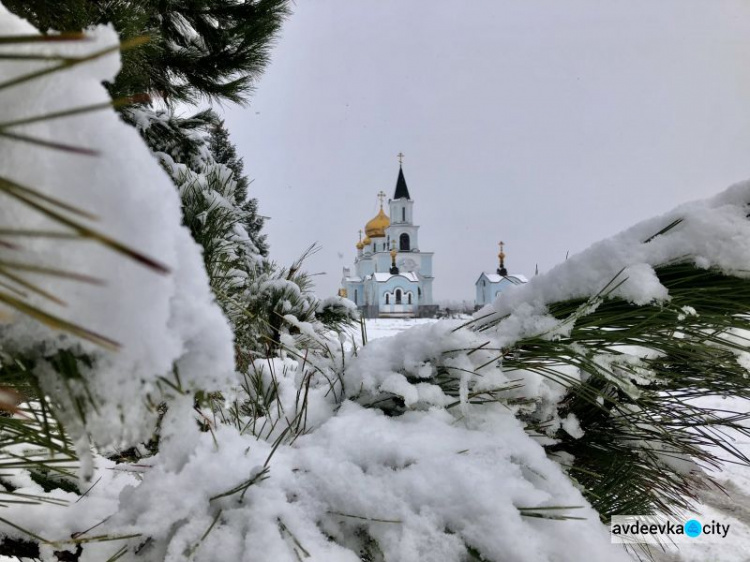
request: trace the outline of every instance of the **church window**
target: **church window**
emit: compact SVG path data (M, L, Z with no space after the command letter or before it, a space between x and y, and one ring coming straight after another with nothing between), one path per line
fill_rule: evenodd
M408 294L408 301L407 301L410 306L412 303L412 294L410 291Z
M418 295L421 299L422 293L421 287L418 287Z
M400 251L410 251L410 239L408 234L403 232L400 236L399 241Z
M400 289L397 289L395 293L396 300L396 304L398 305L402 304L402 293Z
M354 294L354 300L355 304L358 304L358 293L357 289L355 289Z
M405 222L405 207L402 207L402 222Z
M385 303L386 305L390 304L389 301L389 294L386 293L385 296Z

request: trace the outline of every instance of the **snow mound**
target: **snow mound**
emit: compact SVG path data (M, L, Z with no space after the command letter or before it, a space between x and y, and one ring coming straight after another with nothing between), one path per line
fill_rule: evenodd
M66 416L67 425L78 434L88 433L96 443L123 446L148 438L156 415L145 404L146 395L155 393L158 378L177 371L184 388L219 388L234 380L232 334L210 292L199 249L181 223L180 198L172 182L132 127L126 126L111 108L13 127L11 132L98 151L95 157L0 138L0 176L97 216L97 221L63 213L163 263L171 272L162 275L93 241L28 237L15 250L0 246L2 259L32 263L94 277L102 281L98 286L47 275L33 275L33 283L67 303L65 307L32 296L29 301L58 316L116 341L122 348L114 353L48 328L19 314L0 331L4 349L36 357L39 376L50 395L69 396L67 404L94 402L98 407L87 407L85 429L78 415ZM0 123L111 101L101 82L112 79L119 70L119 55L116 51L63 71L50 73L0 91ZM89 31L87 41L3 45L0 52L59 54L74 57L92 54L119 44L116 32L111 28L101 27ZM4 197L0 212L0 223L6 228L70 231L20 202ZM82 371L82 380L65 385L49 359L60 349L92 356L95 365ZM0 65L0 83L57 63L28 61ZM35 34L32 27L0 7L0 35Z

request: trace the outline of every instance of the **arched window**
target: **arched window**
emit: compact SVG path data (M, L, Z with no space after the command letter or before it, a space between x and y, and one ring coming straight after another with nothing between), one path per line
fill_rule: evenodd
M402 207L402 222L405 222L405 207Z
M355 289L354 294L354 300L355 304L358 304L358 291L359 290Z
M410 292L406 295L408 295L408 299L407 301L410 306L412 303L412 293Z
M410 239L408 234L403 232L400 236L399 241L400 251L410 251Z
M395 293L396 300L396 304L398 305L402 304L402 291L399 289L397 289Z
M386 305L390 304L389 301L389 295L387 292L385 295L385 303Z
M421 299L422 293L421 287L418 287L418 295Z

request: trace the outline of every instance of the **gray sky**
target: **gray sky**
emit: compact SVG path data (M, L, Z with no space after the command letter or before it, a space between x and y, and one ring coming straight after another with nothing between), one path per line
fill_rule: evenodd
M227 123L254 182L250 190L259 200L274 261L287 265L314 241L323 249L305 263L310 272L326 272L315 279L319 296L332 295L339 286L342 266L353 263L358 230L378 211L376 193L382 189L392 196L398 172L397 152L405 152L404 170L420 228L420 250L435 252L435 299L472 299L479 271L496 269L497 241L505 240L509 271L532 276L537 262L541 272L600 239L688 200L709 196L750 175L750 2L715 0L299 0L272 54L273 58L248 108L227 108Z

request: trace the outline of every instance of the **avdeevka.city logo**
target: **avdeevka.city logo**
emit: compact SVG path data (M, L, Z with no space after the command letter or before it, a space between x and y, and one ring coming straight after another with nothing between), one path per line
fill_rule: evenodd
M613 516L610 523L611 539L612 543L630 544L643 543L659 544L674 543L682 539L691 540L700 537L704 539L725 539L730 532L730 524L726 524L713 520L707 523L692 518L682 522L676 522L664 516L650 515L652 516Z

